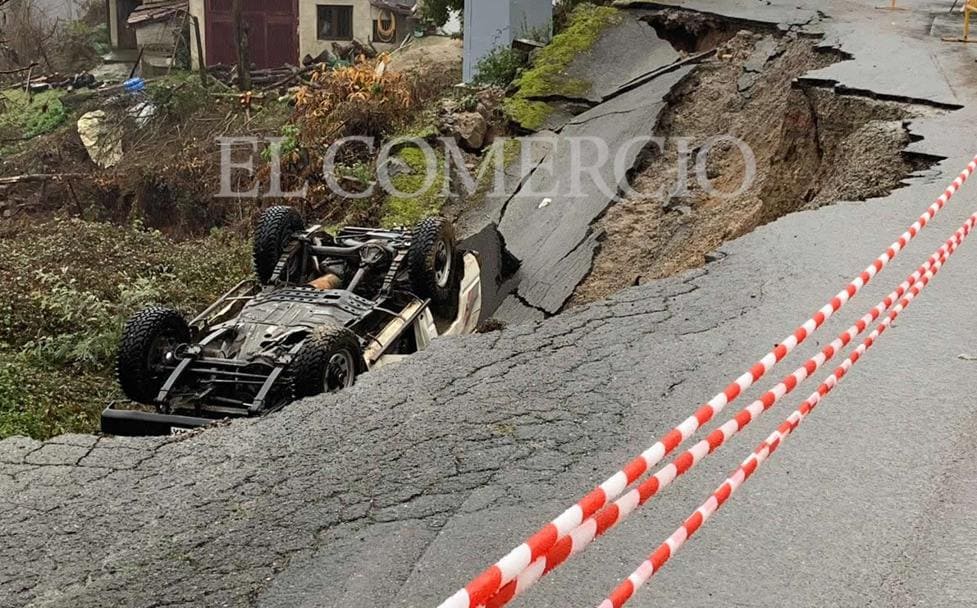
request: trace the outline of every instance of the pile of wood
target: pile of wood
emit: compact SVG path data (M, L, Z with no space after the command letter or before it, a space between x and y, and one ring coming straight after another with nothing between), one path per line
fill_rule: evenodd
M353 63L360 57L371 59L376 57L380 54L370 43L364 44L355 39L347 44L333 43L331 51L325 50L317 56L308 55L302 60L302 68L286 64L280 67L259 69L251 68L251 85L254 90L270 90L304 85L311 86L310 75L317 69L323 66L334 66ZM240 76L236 65L217 64L207 68L209 75L228 86L238 88L240 81Z
M296 66L286 65L275 68L251 69L251 85L254 90L271 90L311 84L310 77L312 72L324 64L320 63L314 63L301 68ZM240 82L240 74L236 65L230 66L222 64L207 67L208 74L220 82L230 87L237 88Z

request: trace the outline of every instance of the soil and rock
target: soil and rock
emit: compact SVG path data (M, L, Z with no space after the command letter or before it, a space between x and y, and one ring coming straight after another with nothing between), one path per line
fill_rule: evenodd
M787 214L824 205L883 196L900 186L906 176L929 165L931 160L902 153L910 141L906 121L938 112L932 108L841 94L803 82L803 74L845 59L811 39L742 30L717 48L715 59L697 67L670 95L668 107L653 133L665 139L664 149L650 149L631 181L632 192L609 208L593 229L602 236L592 271L576 291L570 305L594 301L632 285L672 275L706 264L719 245ZM744 141L756 161L752 185L748 185L748 156L730 140L713 140L718 133ZM715 29L704 35L712 40Z
M563 75L579 92L546 100L560 117L555 142L539 168L523 179L505 201L495 222L508 253L523 263L518 278L499 284L518 286L496 314L504 320L517 322L554 316L570 306L596 301L624 288L704 265L719 246L789 213L846 200L852 201L884 196L900 186L905 178L931 165L933 158L904 152L911 143L909 121L941 113L937 106L880 100L835 89L830 81L806 79L805 75L850 59L815 36L803 34L795 27L777 27L668 8L628 12L611 22L590 52L574 60ZM650 146L632 160L628 182L607 181L620 189L616 198L594 185L567 198L573 159L565 150L572 137L599 137L615 150L626 137L652 135L664 139L663 149ZM622 61L615 36L661 61L633 70L601 68ZM537 192L558 192L551 205L542 204ZM730 138L735 138L749 148L749 158ZM593 97L594 83L601 83L602 96Z

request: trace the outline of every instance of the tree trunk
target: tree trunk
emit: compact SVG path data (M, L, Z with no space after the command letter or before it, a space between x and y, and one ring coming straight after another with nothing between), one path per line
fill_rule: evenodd
M248 38L248 28L247 23L243 20L241 6L242 0L233 0L232 7L232 14L234 23L238 60L238 66L239 88L242 91L250 91L252 87L251 83L250 58Z

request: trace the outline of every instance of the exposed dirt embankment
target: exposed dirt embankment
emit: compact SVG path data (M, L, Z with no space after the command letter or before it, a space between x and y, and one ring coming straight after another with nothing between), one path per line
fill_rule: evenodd
M715 59L698 67L673 93L669 107L653 134L667 139L663 150L651 150L632 181L633 191L624 201L613 205L594 228L604 234L591 274L578 288L571 304L591 302L634 284L672 275L707 263L707 255L724 243L789 213L846 200L859 200L887 195L910 174L927 165L929 161L902 153L910 140L906 121L937 109L837 94L832 90L810 86L797 79L806 73L844 59L836 53L819 50L812 39L741 31L718 46ZM755 159L755 175L750 176L748 156L730 140L714 146L697 169L698 154L715 136L732 136L744 142ZM670 29L669 39L677 48L700 49L693 34L679 35ZM697 33L716 39L715 29L701 29ZM688 151L682 154L683 137Z

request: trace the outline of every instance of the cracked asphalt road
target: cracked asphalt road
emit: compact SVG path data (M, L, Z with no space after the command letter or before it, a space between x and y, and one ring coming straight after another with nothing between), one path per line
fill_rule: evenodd
M407 363L372 374L341 396L302 402L264 420L241 422L180 439L132 440L68 436L42 443L17 438L0 442L0 606L241 606L432 607L693 410L796 326L883 250L939 193L975 153L977 106L972 48L943 46L927 36L927 10L947 10L937 1L880 22L870 3L816 3L830 18L817 23L830 41L856 56L817 75L849 87L899 97L921 91L964 109L912 123L913 151L948 158L889 197L794 214L723 247L725 259L691 274L624 291L609 300L547 320L487 335L443 340ZM977 417L973 410L977 364L958 356L977 353L974 287L977 283L977 244L968 241L924 293L798 432L635 600L633 606L865 607L977 605L977 523L972 515L977 477ZM520 605L536 607L593 606L693 509L807 393L800 390L737 439L527 595ZM975 210L977 184L971 183L877 282L741 402L792 369L908 274ZM742 1L723 3L724 12L761 10L775 21L777 4Z

